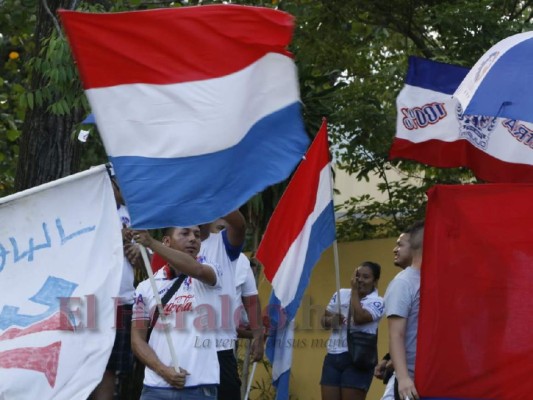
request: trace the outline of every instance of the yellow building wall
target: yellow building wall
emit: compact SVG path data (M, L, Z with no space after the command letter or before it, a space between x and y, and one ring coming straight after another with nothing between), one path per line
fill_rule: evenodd
M304 295L300 308L296 317L296 324L290 384L291 399L306 400L320 400L320 380L323 361L326 352L325 343L331 333L322 329L320 325L320 319L331 297L336 290L333 250L331 246L322 256L312 273L309 285ZM383 296L388 284L401 269L394 266L392 250L395 244L396 238L389 238L345 243L338 243L341 288L349 288L352 272L362 261L373 261L379 263L382 268L381 277L378 287L379 294ZM388 350L388 332L386 318L382 318L379 327L378 344L379 360ZM263 308L267 305L271 290L270 283L261 275L258 285L260 299ZM382 381L374 379L367 396L367 400L379 400L384 390L385 386ZM258 364L252 386L263 386L268 383L270 378L263 365ZM261 400L267 397L260 393L260 389L253 389L250 393L249 399Z

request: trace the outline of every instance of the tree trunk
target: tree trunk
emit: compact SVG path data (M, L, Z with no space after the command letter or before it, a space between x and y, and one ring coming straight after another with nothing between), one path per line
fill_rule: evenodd
M80 144L72 134L74 125L81 120L83 111L79 110L66 115L55 115L47 110L48 104L44 104L27 110L20 141L20 150L15 181L15 190L19 191L67 176L78 171L80 159ZM35 34L36 56L44 45L43 40L49 37L55 27L51 16L41 2L39 2ZM47 0L50 12L55 15L58 8L69 8L69 0ZM33 91L45 84L45 78L39 73L34 72L29 90Z

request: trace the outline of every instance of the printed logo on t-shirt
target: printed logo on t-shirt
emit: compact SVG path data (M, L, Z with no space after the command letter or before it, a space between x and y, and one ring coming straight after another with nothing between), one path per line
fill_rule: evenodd
M204 264L206 263L206 257L202 255L198 255L197 258L196 258L199 263Z
M187 277L183 282L183 289L186 291L190 291L191 289L192 282L192 278L191 277Z
M197 258L196 258L199 263L203 264L207 264L213 266L215 270L217 277L222 277L223 275L223 270L220 265L219 263L216 263L211 260L208 261L206 257L203 255L198 255Z
M377 312L383 313L384 309L384 305L383 302L377 301L373 301L372 304L373 308L374 308L379 311Z
M135 305L139 305L141 304L145 305L144 300L142 294L140 294L134 299L134 303Z
M194 295L190 294L186 294L188 295L184 295L176 296L170 303L166 304L164 309L165 315L169 315L173 312L191 312L193 309L192 303L193 301Z

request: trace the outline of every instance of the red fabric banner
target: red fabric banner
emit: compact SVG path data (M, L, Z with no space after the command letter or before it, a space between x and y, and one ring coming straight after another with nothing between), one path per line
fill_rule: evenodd
M415 380L416 386L423 398L453 399L488 399L509 400L530 399L533 395L533 311L533 214L529 214L527 205L533 198L533 184L487 184L485 185L437 186L430 189L425 231Z

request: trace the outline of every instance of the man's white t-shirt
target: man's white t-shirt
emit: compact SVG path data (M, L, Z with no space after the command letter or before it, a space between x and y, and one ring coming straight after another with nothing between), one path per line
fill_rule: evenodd
M215 343L216 336L215 315L219 313L218 307L221 275L220 269L215 265L206 264L204 259L199 256L198 261L209 266L214 269L217 275L217 282L213 287L198 280L187 277L183 282L178 290L171 298L164 309L170 323L170 331L179 366L191 373L186 378L185 387L215 384L219 384L219 367ZM132 319L133 328L136 320L151 320L156 306L156 302L149 279L139 284L136 290ZM163 363L169 366L173 365L168 345L162 325L158 319L159 324L154 327L149 340L149 344ZM159 294L162 298L178 277L169 277L169 268L161 268L154 277ZM172 388L163 378L147 367L145 370L144 385L152 387L165 388Z
M232 246L228 242L225 229L219 233L211 233L207 239L203 240L201 244L200 255L211 261L215 262L220 266L221 274L219 297L217 300L221 311L217 316L216 346L218 351L234 349L236 337L236 330L237 324L240 318L240 313L235 314L236 304L235 306L236 290L235 280L236 268L236 262L241 252L241 248Z
M236 311L240 316L240 323L246 324L249 322L247 314L242 301L242 297L248 297L258 295L258 291L252 269L251 268L249 259L242 252L237 260L235 277L236 293ZM235 339L237 334L235 331Z

